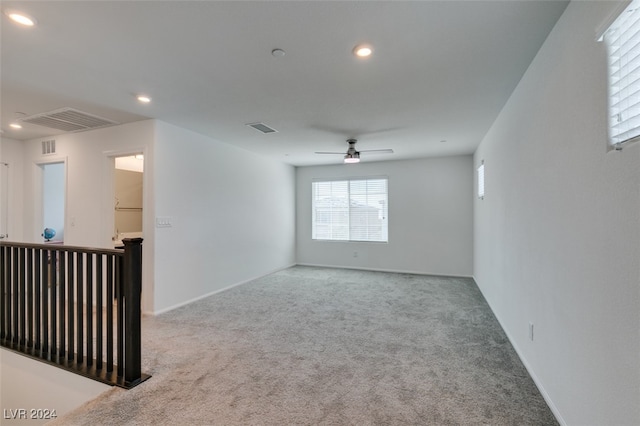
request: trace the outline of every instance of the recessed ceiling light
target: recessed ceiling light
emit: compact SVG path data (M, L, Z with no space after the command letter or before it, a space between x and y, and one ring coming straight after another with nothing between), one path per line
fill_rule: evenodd
M22 125L21 125L17 123L11 123L9 126L14 129L22 129Z
M151 98L145 95L138 95L137 98L138 101L142 103L149 103L151 102Z
M33 27L37 21L35 19L24 13L16 11L5 11L5 15L10 19L15 22L21 25L29 27Z
M369 45L358 45L354 48L353 53L358 57L365 58L370 56L373 52L373 48Z

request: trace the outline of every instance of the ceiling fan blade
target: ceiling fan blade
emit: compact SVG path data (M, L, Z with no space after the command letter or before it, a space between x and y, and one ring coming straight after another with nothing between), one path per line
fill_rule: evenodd
M362 150L358 152L376 153L393 153L395 152L391 149L380 149L376 150Z
M345 155L345 153L343 152L315 152L315 154L330 154Z

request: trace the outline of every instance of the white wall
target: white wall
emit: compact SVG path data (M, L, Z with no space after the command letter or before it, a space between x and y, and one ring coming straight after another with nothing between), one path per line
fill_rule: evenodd
M640 419L640 145L631 146L620 152L606 152L606 48L595 40L596 30L618 4L613 2L571 2L475 154L475 166L485 159L485 199L474 201L474 277L509 337L561 421L571 425L639 425ZM528 322L534 322L534 341L528 339Z
M8 240L13 241L21 241L23 237L23 217L24 213L23 208L23 170L24 158L22 146L22 142L7 138L0 138L0 162L9 163L8 177L9 181L8 196L9 213L8 218Z
M2 413L0 424L4 426L15 425L31 426L44 424L51 420L30 419L31 409L37 409L50 410L55 410L55 415L59 418L84 403L113 388L102 383L32 359L0 347L0 409ZM25 418L11 419L12 414L17 417L19 408L27 410Z
M159 218L171 218L172 227L156 228L155 312L160 312L231 286L291 265L295 263L295 179L293 167L270 160L190 131L161 122L156 122L155 169L155 211Z
M109 206L105 206L105 191L113 189L113 183L108 181L107 167L110 167L109 156L132 150L151 149L153 142L153 121L150 120L90 131L56 136L56 152L53 156L41 154L41 138L25 142L25 164L24 185L25 193L30 195L25 197L25 239L29 240L30 236L34 235L32 207L37 203L33 191L34 171L38 168L35 164L43 162L53 162L60 159L67 161L67 222L65 240L65 244L95 247L111 247L110 239L113 227L113 202L109 200ZM35 228L35 234L39 239L39 234Z
M473 221L473 181L472 156L454 156L449 157L399 161L369 162L347 165L300 167L296 169L297 193L296 201L297 241L297 263L432 274L466 276L472 275ZM389 206L389 243L315 241L311 239L312 200L311 183L313 178L388 176ZM353 256L354 251L358 251L358 257Z
M24 167L22 181L24 195L23 214L23 241L41 243L42 205L40 194L42 178L41 164L65 161L67 174L65 241L65 245L108 248L113 248L114 217L113 190L114 156L143 152L148 163L144 175L143 235L145 247L151 248L143 252L143 309L150 312L153 308L153 256L154 236L153 167L148 166L153 160L154 120L148 120L139 122L89 131L55 136L56 153L52 155L41 155L41 140L50 138L41 138L23 142Z

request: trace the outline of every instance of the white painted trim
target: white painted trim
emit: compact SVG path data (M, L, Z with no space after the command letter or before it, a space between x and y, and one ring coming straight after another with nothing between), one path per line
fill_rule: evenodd
M630 4L632 0L623 0L619 2L619 4L615 5L616 2L613 2L614 8L609 15L596 29L595 38L597 42L602 42L605 34L609 28L620 15Z
M146 150L145 145L135 147L129 147L122 149L102 151L103 156L110 157L121 157L133 155L142 153L144 155Z
M450 274L432 273L421 271L402 270L390 269L377 268L357 267L343 266L329 265L320 264L304 263L296 263L296 265L302 266L306 266L328 268L344 269L357 270L361 270L379 272L400 273L420 275L431 276L437 276L453 278L474 278L470 275L458 275Z
M477 283L475 276L471 276L491 310L521 361L534 382L534 383L543 397L558 422L562 426L567 426L567 422L563 418L559 410L554 403L541 382L519 348L499 317L483 293L481 288Z
M149 312L143 312L143 315L149 315L154 316L162 314L197 301L222 292L229 290L233 288L250 282L272 274L289 268L297 265L294 263L281 268L276 269L264 274L247 279L230 285L221 289L215 290L211 292L205 294L166 308L161 309L157 311Z
M192 303L197 301L247 283L252 281L295 266L302 266L319 267L341 269L362 270L378 272L403 273L430 276L437 276L453 278L473 278L472 276L466 275L438 274L415 271L386 269L349 267L329 265L301 263L294 263L267 273L235 283L221 289L216 290L169 307L154 311L144 311L142 315L149 316L154 316L162 314Z
M50 164L65 163L66 166L68 160L68 156L47 156L49 157L39 158L38 159L33 161L33 163L41 167L42 166Z

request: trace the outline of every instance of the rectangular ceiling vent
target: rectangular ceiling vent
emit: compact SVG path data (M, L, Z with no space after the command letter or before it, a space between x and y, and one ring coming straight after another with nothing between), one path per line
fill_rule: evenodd
M67 107L48 112L26 117L21 119L22 122L38 125L68 132L75 132L94 129L119 124L119 123L91 114Z
M263 123L248 123L250 124L246 124L246 125L255 129L265 134L270 133L274 133L278 131L268 126Z

